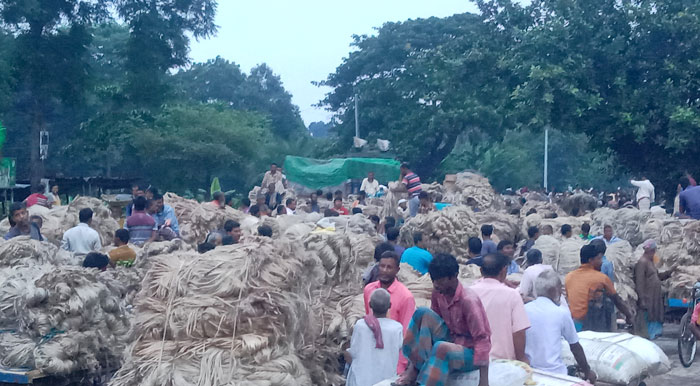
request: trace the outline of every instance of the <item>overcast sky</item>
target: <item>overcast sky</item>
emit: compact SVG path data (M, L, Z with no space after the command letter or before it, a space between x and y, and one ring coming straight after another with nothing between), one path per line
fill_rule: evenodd
M352 34L372 34L375 28L386 22L435 16L440 17L476 10L475 6L467 0L356 0L352 1L308 0L219 0L216 22L219 27L218 36L191 44L191 58L198 63L219 56L239 64L246 73L257 64L266 63L281 77L285 87L293 96L293 102L300 107L302 117L307 125L315 121L328 121L331 114L324 110L313 107L330 89L313 86L310 82L324 80L349 53Z

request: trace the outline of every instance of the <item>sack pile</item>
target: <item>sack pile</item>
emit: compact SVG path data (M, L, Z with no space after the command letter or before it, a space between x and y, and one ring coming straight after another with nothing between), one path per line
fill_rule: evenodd
M475 215L479 228L483 225L488 224L492 225L494 228L494 241L497 243L502 240L508 240L516 243L522 236L520 230L520 223L519 219L512 215L499 212L490 212L476 212Z
M642 211L632 208L625 208L617 210L606 208L599 208L591 214L591 234L603 235L604 225L611 225L613 228L613 234L623 240L627 241L634 247L644 242L644 233L642 229L647 222L651 215L651 211Z
M580 250L586 243L578 237L575 236L570 238L563 240L560 245L558 260L556 266L553 268L561 275L565 275L581 266L580 257Z
M556 269L557 264L559 260L559 255L561 247L561 243L555 237L548 235L541 235L535 242L532 248L540 250L542 254L543 264L551 266Z
M598 208L598 200L590 194L584 193L577 193L570 196L563 198L559 204L560 208L569 215L573 215L577 211L579 215L581 215L587 212L592 212Z
M635 256L634 251L629 242L623 240L614 243L608 246L605 255L608 260L613 263L616 281L615 286L616 291L620 296L624 302L631 306L635 305L638 297L636 292L634 278L634 269L638 260Z

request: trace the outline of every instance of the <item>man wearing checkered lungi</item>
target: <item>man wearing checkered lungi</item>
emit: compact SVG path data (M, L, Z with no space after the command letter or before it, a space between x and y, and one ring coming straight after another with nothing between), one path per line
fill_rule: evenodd
M410 361L409 366L394 384L398 386L415 384L431 386L444 386L450 373L480 370L479 386L488 386L488 372L489 352L491 348L490 337L491 333L486 313L478 296L471 290L462 286L458 279L459 267L455 258L448 254L439 254L430 262L429 271L434 286L430 309L423 307L417 309L405 334L403 352Z

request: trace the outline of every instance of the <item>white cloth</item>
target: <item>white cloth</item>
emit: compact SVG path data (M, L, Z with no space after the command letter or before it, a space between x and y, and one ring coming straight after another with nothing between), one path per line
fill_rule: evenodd
M550 265L541 264L537 264L527 268L524 272L520 282L519 291L522 295L532 298L536 298L537 296L535 289L535 283L539 275L543 272L547 270L553 270L553 267Z
M527 329L526 334L526 343L525 352L530 362L530 366L536 369L559 374L567 374L567 369L561 358L561 342L562 338L570 344L578 343L579 339L570 313L564 308L558 306L547 297L540 297L524 306L532 325L538 327Z
M361 185L360 190L365 192L369 198L370 197L375 196L379 189L379 184L377 180L375 179L371 182L367 179L369 178L364 178Z
M296 211L291 209L287 207L285 207L286 211L286 214L289 215L294 215L297 213L295 213Z
M644 197L638 200L638 208L641 210L649 210L651 206L651 202L649 198L645 197Z
M652 203L655 199L655 192L654 194L655 189L653 185L649 180L644 180L640 181L630 180L631 184L636 186L639 188L636 196L637 202L643 198L648 198Z
M399 353L403 343L403 328L401 324L393 320L385 318L379 318L383 338L384 349L377 349L374 335L363 319L358 320L353 330L350 347L348 351L352 357L352 361L347 378L346 386L371 386L384 380L395 377L399 358Z
M84 255L90 252L97 251L102 248L100 237L97 231L91 228L85 223L80 223L80 224L66 231L63 236L62 241L62 248L80 255Z

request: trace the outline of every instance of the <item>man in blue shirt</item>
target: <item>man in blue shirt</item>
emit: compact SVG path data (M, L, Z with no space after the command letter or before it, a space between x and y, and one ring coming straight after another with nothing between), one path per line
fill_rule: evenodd
M495 242L491 240L491 237L494 229L492 225L486 224L481 226L482 242L481 256L485 256L488 254L493 254L497 252L497 246Z
M615 282L614 266L612 262L605 257L605 253L607 249L606 244L604 239L596 238L589 243L596 247L596 252L603 255L603 263L601 267L601 272L608 276L613 283Z
M501 240L497 246L497 252L502 254L506 256L510 260L507 271L507 275L518 273L520 272L520 268L518 264L514 260L514 256L515 250L513 241L508 240Z
M163 195L156 193L153 198L155 205L155 212L151 214L156 223L157 228L161 231L164 228L170 228L174 233L175 237L179 237L179 223L172 207L164 204Z
M428 273L428 267L433 258L430 252L425 249L425 243L421 232L417 232L413 234L414 246L405 250L402 255L401 262L411 265L414 269L422 274Z

